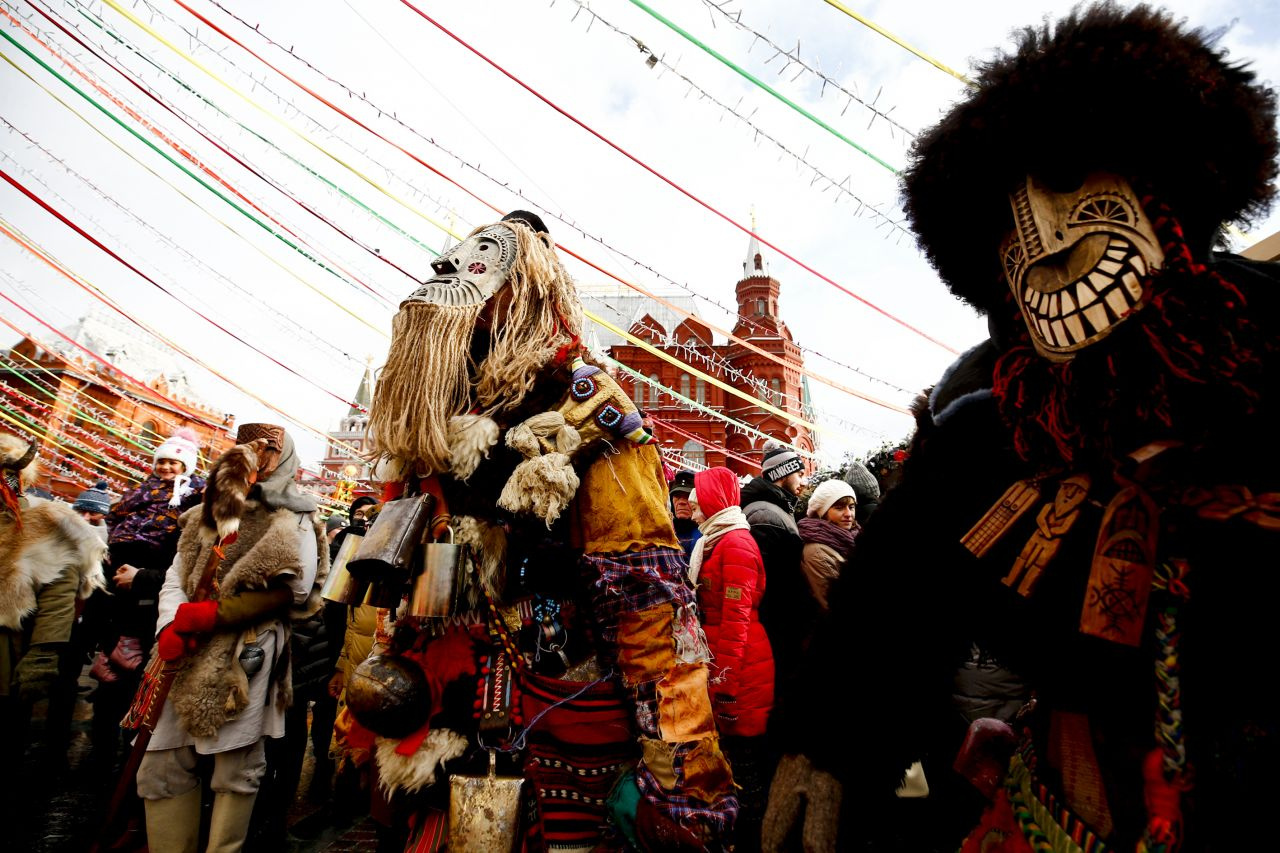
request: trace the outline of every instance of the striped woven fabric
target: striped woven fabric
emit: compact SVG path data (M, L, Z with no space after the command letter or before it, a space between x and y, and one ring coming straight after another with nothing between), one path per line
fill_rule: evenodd
M523 717L531 722L542 713L527 734L527 755L524 767L527 794L533 794L531 814L535 821L529 832L530 849L555 849L593 847L600 842L605 831L607 797L622 769L633 764L638 754L630 710L615 678L607 680L570 699L584 684L540 676L525 669L520 672Z

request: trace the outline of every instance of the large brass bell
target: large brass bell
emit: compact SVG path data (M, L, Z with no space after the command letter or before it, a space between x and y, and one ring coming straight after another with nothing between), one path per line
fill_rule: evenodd
M346 707L361 725L377 734L390 738L401 738L419 729L427 720L431 710L431 690L420 665L403 657L384 655L374 655L361 662L352 672L346 684Z
M449 541L430 543L423 547L422 568L413 581L409 614L420 617L448 617L455 613L456 591L460 577L464 547L453 543L453 530L448 528Z
M331 564L329 574L321 591L321 598L338 603L355 606L364 603L369 585L369 581L355 578L347 569L348 562L357 551L363 539L361 535L348 533L344 538Z

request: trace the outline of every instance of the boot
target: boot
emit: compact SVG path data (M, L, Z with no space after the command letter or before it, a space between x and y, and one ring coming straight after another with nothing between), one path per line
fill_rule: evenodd
M177 797L154 800L145 800L145 808L148 848L153 853L196 853L200 822L201 788L197 786L190 791Z
M226 792L216 792L214 798L206 853L239 853L244 845L249 829L253 808L257 793L245 794Z

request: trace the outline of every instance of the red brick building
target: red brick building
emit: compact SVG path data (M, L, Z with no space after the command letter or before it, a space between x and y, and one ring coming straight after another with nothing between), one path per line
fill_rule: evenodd
M53 352L26 338L0 355L0 429L40 443L35 488L70 501L100 478L105 480L116 495L134 486L150 472L155 447L181 427L189 427L198 437L202 474L210 462L233 444L235 419L194 397L184 376L162 352L116 328L107 320L92 316L84 318L68 337L111 362L111 368L88 357L70 345ZM148 386L145 391L125 377L126 373Z
M730 340L716 342L710 329L702 320L686 317L645 297L617 293L602 295L598 288L583 291L584 304L673 358L785 412L812 421L807 382L802 374L803 354L780 315L780 282L770 274L756 238L750 239L742 277L735 286L737 318L731 334L778 358L782 364ZM681 451L693 464L724 465L739 474L758 474L758 466L724 455L720 447L758 463L765 438L729 424L699 409L698 405L718 411L764 435L778 438L809 452L816 446L810 431L689 373L637 345L600 332L596 341L612 358L650 379L647 383L622 370L617 378L636 403L658 420L654 432L664 446ZM697 315L696 307L690 297L674 297L667 300ZM655 388L657 383L698 404L693 406Z

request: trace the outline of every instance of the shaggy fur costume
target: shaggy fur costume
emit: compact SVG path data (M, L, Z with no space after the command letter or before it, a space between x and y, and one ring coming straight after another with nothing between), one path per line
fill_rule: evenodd
M79 599L86 599L94 590L105 588L106 581L102 571L102 561L107 547L96 531L74 512L67 504L26 497L27 506L23 508L21 530L9 514L0 513L0 628L17 630L25 617L36 609L36 591L69 569L79 575Z
M1202 257L1224 222L1246 221L1264 210L1273 196L1276 173L1276 96L1242 65L1228 63L1209 35L1179 26L1169 13L1141 5L1129 10L1102 3L1071 15L1053 27L1025 28L1013 53L998 55L978 68L976 91L937 125L917 138L904 179L904 208L926 254L953 293L984 312L998 306L1005 290L996 247L1014 225L1007 193L1028 174L1039 174L1055 185L1096 170L1145 179L1138 184L1169 204L1181 221L1193 250Z
M437 728L430 731L415 753L407 757L396 751L400 741L381 737L376 738L376 752L380 785L388 795L399 789L412 793L435 783L437 769L441 768L444 762L462 755L469 746L468 738L449 729Z
M197 737L214 737L226 721L243 710L248 700L248 680L237 658L243 646L240 632L216 633L192 655L184 658L169 696L186 731ZM298 561L298 514L288 509L271 510L256 500L247 500L238 523L238 538L226 548L218 573L219 596L229 596L241 591L266 589L272 579L288 572L300 577L305 571ZM194 595L203 567L207 564L214 541L209 530L201 523L204 509L192 509L179 519L183 529L178 545L178 565L183 588L189 597ZM291 611L294 622L304 620L317 613L322 603L319 593L327 573L327 545L322 524L313 521L321 565L308 600ZM282 674L277 699L282 709L292 703L291 679L287 667Z

